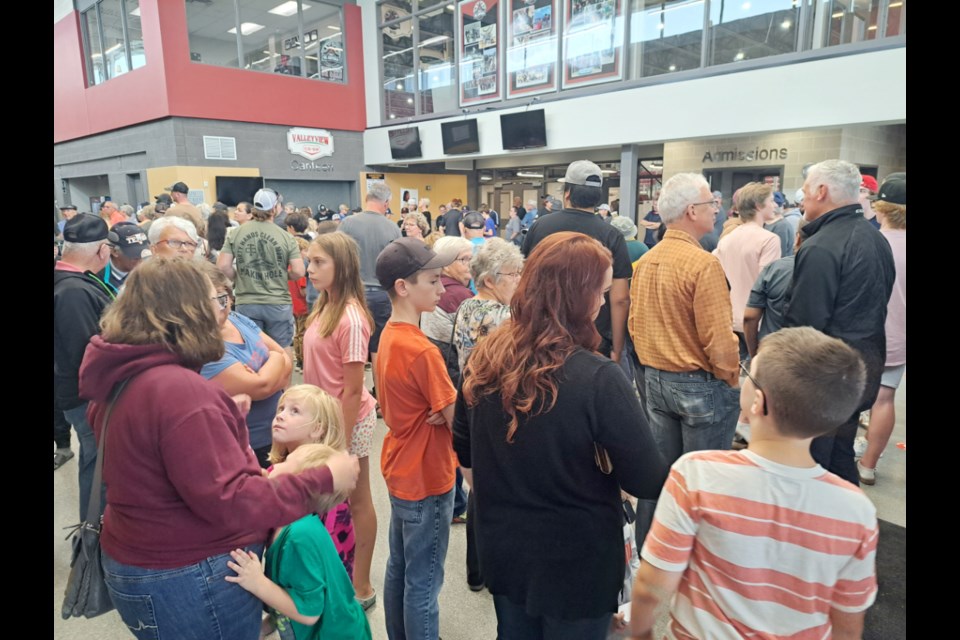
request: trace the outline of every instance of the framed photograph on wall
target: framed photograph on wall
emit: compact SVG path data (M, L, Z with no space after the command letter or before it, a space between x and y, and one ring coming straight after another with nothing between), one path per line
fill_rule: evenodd
M507 97L512 98L557 90L557 76L556 71L557 49L556 0L506 0L508 4L507 13L506 59L507 71Z
M499 69L500 38L499 33L499 0L463 0L458 3L457 16L457 30L460 54L459 59L460 107L500 100L502 96L502 84Z
M623 15L623 0L561 0L565 3L563 49L563 78L562 85L564 89L623 79L623 53L625 21Z

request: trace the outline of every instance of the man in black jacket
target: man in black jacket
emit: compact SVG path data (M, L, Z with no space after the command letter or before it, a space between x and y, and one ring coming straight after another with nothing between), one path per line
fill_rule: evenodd
M895 277L895 266L889 243L863 216L863 210L858 201L861 178L858 167L848 162L837 160L826 160L810 167L803 189L804 216L808 223L802 230L803 244L796 255L792 283L787 295L784 327L810 326L845 342L859 351L867 368L867 382L861 404L856 413L834 433L816 438L810 448L814 459L826 469L858 486L859 477L854 460L853 445L857 430L859 413L871 407L877 395L886 352L884 323Z
M104 269L110 257L107 224L98 216L85 213L75 216L66 223L63 233L64 239L63 254L54 271L54 378L56 402L76 431L80 447L78 467L80 498L79 510L81 519L85 519L97 457L97 446L92 429L86 418L87 403L78 396L79 371L87 344L92 336L98 333L100 316L106 307L115 297L115 289L94 275Z

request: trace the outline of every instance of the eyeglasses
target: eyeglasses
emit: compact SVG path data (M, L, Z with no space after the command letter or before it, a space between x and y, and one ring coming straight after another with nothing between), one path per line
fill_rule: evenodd
M703 205L709 205L715 209L719 209L719 206L716 200L707 200L709 201L690 203L694 206Z
M470 264L472 257L467 257L465 258L458 258L457 257L456 262L460 262L461 264L468 265Z
M768 416L767 399L766 394L762 388L756 380L742 362L739 363L740 368L743 373L763 395L763 415Z
M211 298L211 300L215 300L218 304L221 310L227 310L229 303L229 293L224 293L218 295Z
M183 247L187 247L192 251L197 248L198 244L191 241L171 240L162 240L156 244L165 243L169 247L175 250L179 250Z
M522 275L522 271L516 271L518 272L508 273L497 272L497 275L500 276L509 277L519 279Z

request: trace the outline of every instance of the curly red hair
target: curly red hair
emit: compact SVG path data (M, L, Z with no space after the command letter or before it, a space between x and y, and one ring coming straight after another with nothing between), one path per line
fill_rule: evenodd
M522 277L511 303L512 317L477 345L465 367L462 391L468 406L474 406L485 396L499 392L504 410L510 417L506 440L512 442L519 425L518 414L535 415L550 411L556 403L558 373L567 358L579 348L595 351L601 341L593 320L597 298L603 288L606 271L612 267L612 254L598 241L580 233L561 232L550 235L538 244L525 263Z

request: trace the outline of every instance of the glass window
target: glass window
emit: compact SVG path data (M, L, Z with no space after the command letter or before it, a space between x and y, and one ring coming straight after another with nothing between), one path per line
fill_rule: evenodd
M905 7L905 0L892 0L888 6L886 31L884 36L888 37L900 35L905 32L903 25L903 11Z
M877 38L879 6L878 0L833 0L826 5L829 16L828 46L857 42Z
M126 50L124 44L123 17L123 5L122 0L101 0L100 5L100 17L102 28L104 50L103 55L108 77L111 78L119 76L129 71Z
M220 66L239 67L236 28L236 15L234 0L211 0L207 2L186 2L186 12L191 61Z
M635 0L631 16L630 37L630 49L632 77L637 78L653 76L700 67L704 18L704 0L671 0L666 2L651 0Z
M391 26L381 28L384 94L385 108L388 119L415 116L414 93L414 76L412 20L406 20Z
M379 22L383 24L396 20L402 19L410 16L413 12L411 0L387 0L380 5L380 18Z
M276 0L240 0L241 39L243 54L243 68L251 70L298 76L303 76L303 51L300 39L299 21L296 2L286 2L279 5ZM304 3L304 7L309 7L311 3ZM309 9L304 11L305 17Z
M445 7L440 7L417 18L419 29L419 66L418 77L420 96L420 114L426 114L451 111L457 108L457 90L454 73L454 13Z
M107 79L103 59L103 49L101 44L98 11L98 7L94 6L82 14L86 44L86 51L88 78L88 85L100 84Z
M744 2L726 3L711 3L710 16L711 28L711 40L708 64L717 65L792 52L796 50L799 13L799 3L792 0L749 0Z
M136 69L142 67L146 62L142 39L142 29L141 24L139 0L126 0L125 7L127 26L127 38L131 55L132 69Z
M345 50L343 44L341 13L340 8L332 5L312 4L310 10L306 11L307 3L304 3L304 49L307 77L339 82L345 81Z
M622 0L564 0L564 17L562 85L564 89L621 79L622 75L624 12ZM522 14L514 16L514 20L530 20L529 13L525 18Z

